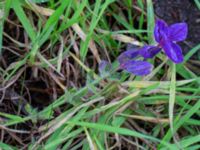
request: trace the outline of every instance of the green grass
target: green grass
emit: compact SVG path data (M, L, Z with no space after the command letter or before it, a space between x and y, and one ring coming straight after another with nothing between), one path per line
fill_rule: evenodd
M6 0L3 9L5 15L0 21L0 48L3 54L9 51L3 47L15 47L19 57L13 54L8 56L15 56L11 63L6 66L0 66L1 84L0 88L2 108L0 106L0 129L1 135L0 149L10 150L21 149L53 150L58 149L68 149L72 150L81 149L85 150L94 149L118 149L122 147L131 147L143 149L199 149L200 135L199 137L200 93L199 85L200 79L194 71L187 67L188 61L200 49L200 45L193 47L185 57L184 63L178 65L172 64L162 52L153 61L156 65L151 74L145 77L135 77L125 72L120 73L115 71L118 65L116 58L126 47L127 43L139 45L146 43L154 44L153 33L155 17L152 0L148 0L144 3L139 0L135 3L131 0L124 0L120 1L114 0L96 0L94 4L88 0L60 0L56 2L52 0ZM113 69L103 75L98 73L98 63L104 59L112 62ZM14 28L19 28L21 39L10 33L15 32ZM39 81L46 84L46 88L30 84ZM6 31L11 35L12 41L8 41L4 35ZM5 30L2 24L12 27L10 31ZM9 22L9 18L15 15L14 23ZM38 96L37 90L42 90L42 96ZM18 97L17 102L13 97ZM36 92L30 88L36 88ZM198 1L194 2L199 6ZM147 29L143 29L146 24ZM51 97L42 97L46 95Z

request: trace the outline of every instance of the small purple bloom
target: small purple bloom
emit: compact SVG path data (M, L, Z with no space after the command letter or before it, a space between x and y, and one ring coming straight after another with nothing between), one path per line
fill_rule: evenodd
M122 69L124 69L128 72L139 76L143 76L149 74L152 70L153 66L148 62L139 60L130 60L126 62L125 62L122 67Z
M146 59L149 58L151 58L157 54L157 53L162 49L155 46L145 46L141 48L132 48L129 44L129 48L118 57L118 60L120 64L120 69L123 69L130 73L140 76L143 76L149 74L152 70L153 66L148 62L140 60L137 60L138 58L141 59L142 57Z
M159 47L163 48L163 49L165 53L173 62L178 63L179 63L183 62L184 58L183 57L182 50L179 45L176 44L176 42L182 41L186 39L187 34L188 30L187 24L185 23L177 23L170 26L169 26L162 20L157 20L156 23L154 30L154 34L155 40L159 43Z

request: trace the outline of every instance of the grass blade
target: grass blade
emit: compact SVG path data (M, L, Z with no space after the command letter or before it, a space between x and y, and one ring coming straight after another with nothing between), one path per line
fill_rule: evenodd
M14 1L12 1L12 6L15 12L23 26L31 40L32 41L34 41L36 37L36 33L37 33L34 29L26 15L24 11L20 2L21 1L16 0Z
M135 131L124 128L115 127L103 124L94 123L84 122L70 122L70 121L66 123L71 124L73 124L89 128L92 128L98 130L114 133L117 133L123 135L127 135L135 137L148 139L156 142L161 142L160 140L150 136L143 134L140 133ZM169 148L174 148L170 145L172 144L168 144L164 142L162 142L165 146Z
M148 33L148 38L149 44L153 44L154 42L154 38L152 32L153 34L154 26L154 13L153 4L152 0L148 0L146 1L147 3L147 28L149 32Z

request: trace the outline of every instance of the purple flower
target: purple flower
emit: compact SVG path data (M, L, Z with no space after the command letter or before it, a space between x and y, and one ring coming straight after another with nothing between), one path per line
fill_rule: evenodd
M147 45L144 46L140 48L136 48L129 45L127 50L121 54L118 58L118 60L120 64L120 69L122 69L126 70L126 71L136 75L141 76L149 74L152 70L153 67L149 62L143 61L150 58L152 58L157 54L163 49L165 53L172 61L176 63L180 63L184 60L183 56L182 51L179 45L176 44L176 42L182 41L186 39L188 28L186 23L178 23L168 26L167 23L162 20L157 20L156 23L154 30L154 35L155 39L158 44L157 46ZM143 58L143 60L140 59Z
M153 66L148 62L139 60L130 60L128 61L127 61L123 64L122 69L124 69L128 72L139 76L143 76L149 74L152 70Z
M188 32L188 28L186 23L179 23L173 24L169 26L162 20L157 20L156 23L154 30L154 35L155 39L158 43L159 44L158 47L161 47L164 51L167 56L174 62L176 63L180 63L183 62L184 58L183 57L182 50L178 44L177 46L176 42L182 41L185 40Z
M118 60L120 64L120 69L126 70L128 72L139 76L143 76L149 74L152 70L153 66L148 62L140 60L138 60L136 59L141 58L140 49L132 48L130 49L129 49L121 54L120 55L118 58ZM141 47L141 51L143 49L144 51L147 50L142 48ZM151 56L146 56L149 57Z

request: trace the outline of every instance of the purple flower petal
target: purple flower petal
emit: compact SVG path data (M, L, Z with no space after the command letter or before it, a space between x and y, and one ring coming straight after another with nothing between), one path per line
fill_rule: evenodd
M188 31L188 27L186 23L177 23L172 25L167 29L169 30L169 34L168 36L171 41L176 41L176 42L185 40L187 36Z
M149 74L152 70L153 66L148 62L142 61L138 60L140 61L131 60L129 61L128 61L124 64L123 68L128 72L139 76L143 76Z
M168 35L168 25L166 24L167 23L162 20L157 20L155 26L154 31L154 35L155 39L159 44L162 40L164 35Z
M153 58L155 55L161 51L161 48L160 48L156 46L151 46L150 45L142 47L139 51L141 56L145 58L145 59L149 58Z
M179 45L176 44L172 42L167 39L164 40L166 41L162 43L162 47L164 50L164 51L169 58L175 63L179 63L183 62L184 58L183 57L182 51Z
M120 64L122 64L131 59L136 58L139 54L139 53L138 49L131 49L133 50L128 50L120 54L121 55L117 58Z

